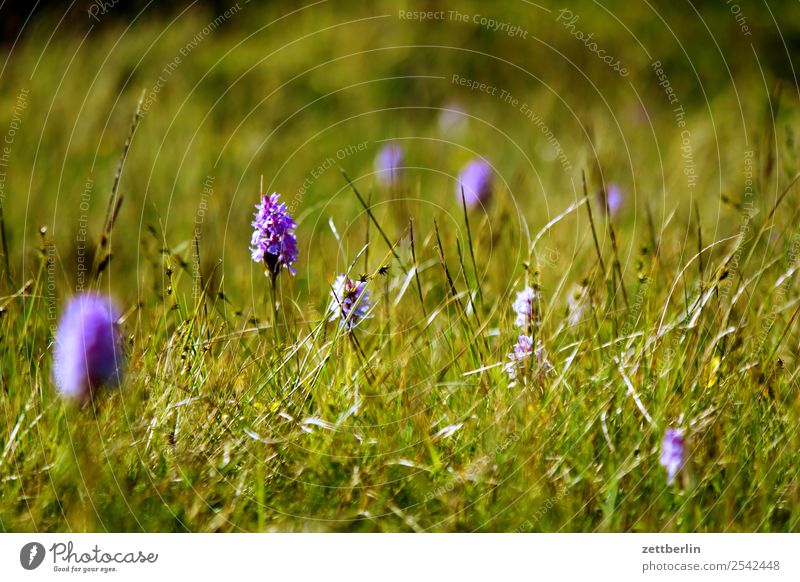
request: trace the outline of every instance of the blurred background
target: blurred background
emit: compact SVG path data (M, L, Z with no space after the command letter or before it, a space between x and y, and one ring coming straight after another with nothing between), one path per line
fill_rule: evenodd
M796 57L800 40L800 2L774 2L478 1L141 2L83 1L0 3L0 348L0 401L5 417L0 523L5 530L207 531L325 529L556 531L792 530L798 525L796 342L794 269L800 246L793 196L768 215L798 171ZM117 300L130 355L126 386L93 409L74 410L55 395L51 375L53 333L66 299L93 286ZM251 221L260 193L279 192L298 223L297 276L279 276L280 315L274 318L264 266L250 260ZM502 366L519 337L510 303L526 284L539 285L543 321L537 333L560 375L553 385L539 377L539 390L511 388ZM320 323L338 273L375 273L386 264L390 273L370 279L374 318L347 337ZM698 486L669 492L658 456L666 427L687 426ZM466 213L456 193L458 172L476 157L492 165L494 197ZM398 182L380 181L374 158L391 141L405 152ZM407 266L411 264L409 222L414 224L419 286L390 258L384 235ZM645 426L621 363L625 364L654 420ZM381 234L370 221L342 172L370 205ZM112 221L109 263L103 240ZM451 299L463 296L461 314Z
M78 240L85 239L90 258L101 231L117 166L139 100L144 110L119 184L123 199L114 234L111 273L116 293L129 302L162 285L158 254L166 249L189 262L194 238L200 240L199 269L243 303L262 273L249 262L249 225L260 188L281 193L300 223L301 267L296 280L297 294L307 294L314 278L331 279L363 243L365 223L360 206L339 171L344 170L399 236L408 214L419 220L423 239L429 235L433 219L459 222L454 176L473 157L485 157L495 169L497 196L476 220L484 248L507 236L515 252L502 254L508 277L518 270L532 235L581 196L583 172L592 196L599 195L605 182L619 188L623 254L626 270L646 240L646 220L687 226L696 205L709 240L731 235L736 228L750 169L754 168L759 208L775 201L779 180L798 171L793 124L798 101L797 74L791 59L800 44L800 5L796 2L572 2L565 5L527 2L284 2L230 1L171 3L80 0L76 2L4 3L0 10L2 45L0 131L6 135L2 172L2 201L10 274L17 283L29 274L44 241L52 241L58 258L58 288L68 294L78 279ZM590 240L582 212L547 241L565 267L581 271ZM377 183L372 159L388 139L402 144L407 168L402 184L389 191Z

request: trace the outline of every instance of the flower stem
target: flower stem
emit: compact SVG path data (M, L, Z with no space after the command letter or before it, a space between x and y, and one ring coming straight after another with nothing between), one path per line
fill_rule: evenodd
M278 331L279 309L277 283L277 277L278 273L273 270L270 274L271 301L273 309L273 326L276 344L280 342L280 339Z

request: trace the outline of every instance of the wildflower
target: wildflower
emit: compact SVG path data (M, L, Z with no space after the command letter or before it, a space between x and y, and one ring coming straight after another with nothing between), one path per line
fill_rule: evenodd
M117 322L119 314L112 302L107 298L95 293L84 293L70 300L62 316L56 333L54 357L54 376L57 387L64 396L78 400L84 400L103 385L116 385L120 383L123 358L122 338Z
M539 374L549 373L553 368L546 356L546 352L543 345L540 343L534 348L533 341L531 337L527 335L521 334L511 353L508 356L509 362L507 362L504 368L510 380L512 386L516 384L516 381L521 375L525 381L527 376L526 371L530 371L534 365ZM535 357L535 361L532 361L531 355Z
M393 143L389 143L382 148L377 155L375 161L375 168L379 180L385 185L389 186L397 183L399 180L404 160L403 149L398 145Z
M264 195L260 204L256 205L256 211L252 225L254 229L251 240L251 255L254 262L264 262L274 279L283 267L287 268L291 274L297 273L291 266L297 259L298 253L296 245L297 241L294 232L296 224L288 213L284 204L278 202L280 195L274 192L271 196Z
M456 194L460 202L463 190L464 200L467 207L471 208L487 203L492 193L492 171L490 166L487 162L477 159L472 161L464 167L458 177Z
M536 302L539 296L538 292L528 285L523 290L518 292L515 300L512 306L516 314L515 325L524 329L528 330L539 323L536 319Z
M604 196L602 190L599 194L600 200L604 212L613 217L617 215L623 206L624 200L623 194L621 188L614 183L609 183Z
M667 429L663 438L661 450L660 463L667 471L667 483L672 484L676 475L684 463L684 439L681 429Z
M330 321L339 319L342 326L351 331L362 320L368 317L368 312L371 306L369 291L366 287L366 281L356 280L351 279L344 274L340 274L334 282L331 293L332 298L331 309L332 313Z
M709 388L713 387L717 383L719 370L720 369L721 359L719 355L714 355L711 359L706 371L706 387Z

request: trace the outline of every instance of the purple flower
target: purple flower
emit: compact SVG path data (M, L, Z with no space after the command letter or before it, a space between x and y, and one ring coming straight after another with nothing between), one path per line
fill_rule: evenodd
M515 325L524 329L528 330L539 323L535 318L536 310L536 301L539 295L532 287L526 286L522 291L518 292L512 307L516 315Z
M473 208L487 203L492 193L492 171L490 165L486 162L476 158L464 167L458 177L456 188L457 199L461 202L462 190L463 189L464 198L467 208Z
M603 211L612 217L616 216L622 208L624 201L624 197L621 188L614 183L609 183L607 187L605 201L604 199L602 190L599 194L600 202L603 208Z
M660 463L666 470L669 484L673 483L676 475L684 463L684 439L681 429L667 429L662 441Z
M270 196L264 195L260 204L256 205L256 211L252 225L254 229L251 240L251 255L254 262L264 262L273 277L277 275L284 266L294 275L296 271L291 266L297 259L298 253L294 231L296 224L287 212L285 204L279 203L280 194L274 193Z
M83 401L102 385L117 385L121 378L121 370L123 362L123 350L122 337L118 324L119 314L112 302L107 298L95 293L85 293L75 297L69 301L63 314L56 333L54 357L54 376L59 391L65 396Z
M332 311L331 320L339 319L342 326L351 330L363 320L368 317L368 312L371 306L370 295L365 281L349 279L345 274L340 274L333 284L331 293L332 299L330 311Z
M508 356L509 362L507 362L504 368L511 382L511 386L515 385L518 377L522 376L525 383L528 375L525 371L529 371L534 367L541 374L548 373L553 369L546 357L544 346L540 344L534 349L533 341L531 337L527 335L521 334L511 353ZM532 361L531 355L535 356L535 361Z
M401 174L404 161L404 156L402 148L398 145L393 143L389 143L382 148L377 155L375 161L375 168L379 181L385 185L390 186L398 182Z

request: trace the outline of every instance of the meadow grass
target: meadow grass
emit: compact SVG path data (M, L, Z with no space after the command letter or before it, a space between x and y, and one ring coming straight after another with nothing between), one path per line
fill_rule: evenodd
M3 94L8 103L28 89L2 202L8 261L0 281L0 526L7 531L797 531L800 523L798 333L798 166L792 128L798 118L794 89L740 84L745 109L701 54L697 62L714 90L704 103L675 68L671 75L684 104L696 179L691 180L681 129L648 60L629 65L649 112L644 117L616 76L557 29L512 10L505 16L564 46L601 85L596 99L572 91L581 79L561 78L555 65L543 63L537 73L554 79L555 92L484 55L421 47L432 27L367 19L397 10L387 3L354 8L345 16L328 6L288 17L294 26L257 27L289 10L246 6L256 17L234 16L182 59L152 103L146 102L158 74L216 14L196 11L177 17L98 26L84 46L75 31L57 32L58 51L42 49L50 30L43 24L10 53ZM80 407L59 398L52 381L53 333L62 305L81 286L111 294L120 303L128 354L124 384ZM298 275L280 274L274 299L262 267L249 259L250 220L260 192L280 191L298 222ZM511 386L503 367L519 333L510 304L525 284L539 290L535 334L551 366ZM351 334L328 317L331 284L343 272L366 279L375 306ZM455 72L486 80L536 105L571 162L565 170L539 127L497 97L460 91L447 80ZM466 212L452 177L477 152L496 166L495 195L488 207ZM409 166L400 185L381 188L374 179L372 157L387 138L401 138ZM512 58L516 40L449 23L447 42ZM672 486L659 462L661 439L669 426L684 429L688 461ZM438 134L437 115L453 95L474 115L462 137ZM625 185L626 206L612 218L601 195L612 179ZM602 32L611 25L587 8L581 25ZM610 50L625 56L627 44L605 37ZM665 63L680 58L674 45L657 56ZM559 98L563 96L577 108L570 117Z

